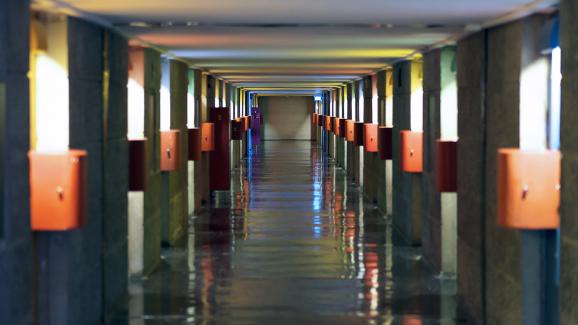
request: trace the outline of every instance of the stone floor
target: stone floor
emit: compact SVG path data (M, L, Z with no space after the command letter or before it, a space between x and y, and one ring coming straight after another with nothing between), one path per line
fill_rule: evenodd
M386 217L372 205L364 204L357 187L346 179L344 171L327 158L316 145L308 142L277 141L265 143L254 150L242 168L234 174L230 204L219 207L215 206L191 218L189 233L181 245L164 251L162 267L150 277L132 281L128 313L114 319L113 324L405 324L456 324L455 281L441 280L424 265L419 249L405 245Z

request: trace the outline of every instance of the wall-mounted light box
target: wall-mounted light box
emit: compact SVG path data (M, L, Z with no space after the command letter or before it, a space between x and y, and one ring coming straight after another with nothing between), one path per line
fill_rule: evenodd
M83 226L86 222L86 204L87 166L87 152L83 150L69 150L64 153L42 153L34 151L29 152L30 168L30 184L31 228L36 231L63 231L77 229Z
M68 21L66 16L38 13L33 13L31 20L31 42L30 81L31 123L30 127L31 149L29 153L30 167L30 193L31 229L37 231L63 231L76 229L82 227L86 221L87 152L83 150L70 150L69 145L69 91L68 68Z
M376 153L379 151L378 148L378 124L367 123L365 124L364 125L364 147L366 152Z
M499 225L509 228L534 230L543 229L557 229L560 225L560 216L559 212L560 200L560 191L561 155L558 151L552 150L528 151L512 148L499 149L497 156L497 221Z
M349 120L346 120L346 140L349 142L354 142L355 140L355 121L351 120L347 119Z
M213 151L215 147L214 138L214 123L205 122L201 124L201 137L202 135L201 144L201 148L202 152L209 152Z
M401 167L402 171L410 173L419 173L423 172L423 132L405 130L401 132Z

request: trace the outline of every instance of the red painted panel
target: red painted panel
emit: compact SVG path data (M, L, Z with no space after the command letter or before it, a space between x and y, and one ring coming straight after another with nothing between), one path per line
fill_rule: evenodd
M148 166L147 161L148 161L147 152L147 141L146 137L141 139L129 139L129 191L146 191L147 183Z
M242 119L238 118L231 122L231 139L234 140L242 140L243 138L244 126L244 122Z
M561 154L557 151L541 151L525 152L518 149L509 148L498 150L497 165L497 223L504 227L518 229L557 229L560 225L560 216L559 212L560 196Z
M364 144L365 137L364 136L364 123L362 122L355 122L354 125L354 144L357 146L363 146Z
M63 231L77 229L83 226L86 221L87 152L83 150L70 150L60 154L37 153L33 151L29 152L30 167L30 197L31 229L35 231Z
M201 129L197 128L189 128L188 131L188 160L193 161L198 161L201 159L202 149L202 142L201 144L202 138Z
M230 189L230 114L229 108L210 108L209 112L210 120L214 125L214 132L215 150L210 153L210 177L209 182L211 191L219 190L226 191ZM245 126L248 126L249 117L244 117Z
M437 150L436 154L437 160L436 164L437 176L437 188L439 192L457 192L457 141L451 141L437 140Z
M379 129L378 141L380 156L381 160L391 160L393 156L392 144L393 132L393 128L391 127L380 126Z

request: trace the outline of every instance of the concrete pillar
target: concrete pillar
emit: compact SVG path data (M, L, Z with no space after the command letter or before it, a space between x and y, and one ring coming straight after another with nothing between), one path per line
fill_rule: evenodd
M118 274L127 274L128 266L128 200L127 194L128 188L128 172L125 168L128 164L127 119L128 42L125 38L113 32L107 31L104 35L104 46L105 52L104 73L103 140L103 238L104 242L103 257L104 278L103 282L104 294L104 311L106 320L124 303L127 295L127 277Z
M188 223L187 166L188 156L187 145L188 141L187 132L187 103L188 81L188 66L182 62L170 60L167 67L170 71L167 82L170 90L170 128L181 131L180 153L180 160L176 171L162 173L163 195L162 193L161 211L163 223L163 244L174 246L186 231Z
M354 120L354 115L356 108L356 91L354 81L347 84L348 103L347 101L347 119ZM351 142L347 141L346 146L346 153L347 157L346 164L347 178L352 181L354 180L354 169L355 163L354 150L355 146Z
M160 160L160 80L161 76L160 57L160 53L151 49L145 49L144 56L145 73L144 76L145 108L145 121L144 130L145 136L148 140L149 149L147 153L148 157L148 172L147 189L144 194L144 216L143 227L144 231L143 240L144 245L143 270L144 275L150 274L160 263L161 235L161 183Z
M439 193L437 189L436 160L437 152L436 141L445 135L453 134L452 139L456 136L457 126L449 113L455 113L457 101L455 51L454 47L447 47L431 51L424 56L424 110L423 114L424 128L424 168L422 181L423 197L423 209L422 239L424 250L424 256L436 271L452 276L457 272L457 255L456 251L457 221L456 193ZM445 123L440 122L444 119Z
M400 144L400 131L405 130L409 130L411 126L412 79L415 80L419 63L404 61L394 65L393 70L393 153L392 170L393 168L393 223L401 232L412 245L419 245L421 241L421 222L422 216L421 211L421 174L411 174L401 171L400 156L401 151Z
M378 200L378 187L380 186L379 169L383 165L380 159L379 153L375 153L367 152L364 146L363 151L363 171L364 183L363 192L365 199L369 202L377 204ZM374 109L376 114L378 112L378 106L376 101L374 106L374 100L377 100L377 81L378 75L371 75L364 78L364 122L367 123L379 124L379 116L374 121Z
M377 165L375 178L377 178L377 204L380 210L387 215L387 187L391 185L387 183L386 170L387 161L378 160ZM388 75L387 70L382 70L377 73L377 92L378 114L378 119L377 123L381 126L386 126L386 83Z
M29 82L27 76L29 69L29 1L0 1L0 8L0 48L0 128L1 132L0 141L1 158L0 173L2 208L3 213L0 217L0 262L0 302L0 324L33 324L33 279L32 238L30 229L29 186L29 166L27 156L30 141L29 112Z
M458 258L459 290L466 308L479 322L521 323L520 238L519 233L499 228L496 224L495 202L496 154L499 147L519 147L519 82L523 23L516 22L478 33L458 43L458 95L459 109L458 188Z
M521 54L522 48L523 22L519 21L488 30L488 40L486 112L485 166L483 166L485 183L484 205L485 217L485 241L486 247L485 254L486 272L485 276L486 298L486 322L491 323L500 322L510 324L521 323L521 300L522 294L520 266L520 254L521 242L519 232L500 228L496 222L496 157L498 148L507 147L519 147L519 86L521 70Z
M484 199L485 181L484 174L485 158L486 96L485 92L486 82L487 56L487 33L484 31L470 36L458 42L457 51L458 115L458 213L459 217L458 222L458 291L462 299L463 309L469 313L480 325L485 316L485 206Z
M87 162L88 166L87 207L87 221L85 226L79 230L55 233L49 232L36 233L36 251L38 258L38 322L66 324L95 323L100 320L103 314L103 267L101 255L103 246L103 208L102 204L103 190L103 73L103 32L100 28L71 17L68 22L69 104L69 116L70 148L85 149L88 153ZM126 184L124 188L126 194Z
M68 18L68 36L70 104L70 147L88 151L87 222L83 228L73 231L55 233L43 232L36 233L36 248L38 259L38 310L37 315L39 323L78 324L106 321L107 314L124 301L126 290L127 258L127 206L128 174L126 167L128 163L126 135L126 92L128 65L127 41L98 27L75 18Z
M363 186L363 162L364 154L363 147L354 145L353 148L353 180L362 190ZM363 122L364 114L364 109L365 105L364 101L363 84L363 79L354 82L354 86L357 96L356 95L355 118L355 122Z
M209 179L209 172L210 164L209 153L203 152L195 178L198 183L196 189L196 193L198 193L199 207L207 206L210 202ZM209 122L208 108L212 97L208 88L209 76L204 73L199 72L200 76L201 104L200 106L199 123Z
M441 234L440 195L437 190L436 183L436 140L440 138L440 104L441 82L441 50L437 49L427 53L424 56L424 79L423 83L424 91L424 109L423 116L424 126L423 169L423 203L422 238L424 256L428 262L437 272L441 271L441 251L442 241Z
M342 134L342 136L336 137L336 162L339 167L345 168L346 165L345 160L346 154L345 139ZM337 91L338 91L338 100L337 117L344 118L345 113L344 108L346 104L345 101L345 87L339 87Z
M576 126L578 121L578 113L575 108L578 101L578 47L578 22L576 18L578 14L578 2L571 0L562 0L560 10L560 26L562 57L562 109L561 150L563 155L562 168L561 215L561 277L560 281L561 324L574 324L578 318L578 280L576 276L578 269L578 220L576 220L578 184L577 168L578 164L578 147Z
M477 33L459 42L458 47L458 99L459 107L458 130L460 138L458 148L458 273L460 296L464 297L464 307L480 323L522 323L525 313L532 314L533 310L522 310L522 300L535 298L535 287L542 285L537 281L523 285L523 271L529 267L535 267L527 260L522 261L522 249L531 243L522 240L522 231L500 228L496 222L496 155L499 148L520 146L520 125L529 122L520 120L520 86L522 71L531 64L536 55L540 55L538 45L546 19L542 16L533 16ZM535 310L541 308L542 303L537 303ZM533 130L545 134L546 130Z

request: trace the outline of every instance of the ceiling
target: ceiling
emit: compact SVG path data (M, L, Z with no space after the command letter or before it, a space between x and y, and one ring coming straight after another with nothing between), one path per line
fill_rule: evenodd
M161 48L171 54L238 86L254 89L269 89L268 93L278 91L286 94L288 90L316 89L336 86L382 69L397 60L408 57L420 50L462 34L465 30L485 26L488 22L515 13L528 14L556 1L518 0L289 0L83 0L35 0L35 6L46 8L57 7L70 13L115 26L128 35Z

